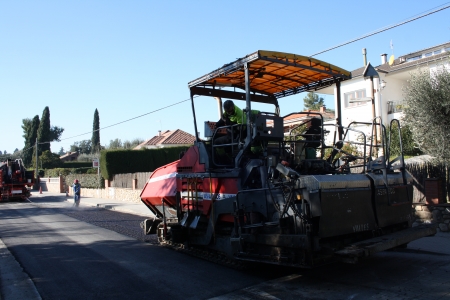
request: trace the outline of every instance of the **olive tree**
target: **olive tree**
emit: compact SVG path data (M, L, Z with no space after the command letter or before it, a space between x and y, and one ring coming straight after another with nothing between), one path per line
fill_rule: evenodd
M450 78L449 63L430 70L419 69L417 72L412 73L407 85L403 88L405 105L404 112L405 113L404 122L411 129L414 139L418 144L421 150L430 155L436 158L437 161L446 163L450 162L450 149L449 145L450 137Z

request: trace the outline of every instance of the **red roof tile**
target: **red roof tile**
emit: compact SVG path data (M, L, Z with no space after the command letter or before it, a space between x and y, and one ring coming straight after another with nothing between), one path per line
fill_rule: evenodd
M304 121L313 117L318 117L318 115L316 114L310 114L312 115L306 114L293 114L289 116L284 118L284 124L285 126L288 124L297 122L302 121ZM326 113L322 113L322 114L324 121L324 122L335 118L335 114L332 112L324 112ZM314 113L318 113L320 111L310 111L310 112ZM307 112L309 112L308 111L304 111Z
M193 144L195 140L195 136L192 135L179 129L171 131L168 130L161 133L161 135L155 136L139 145L134 149L139 149L143 147L149 146L168 145L174 145Z

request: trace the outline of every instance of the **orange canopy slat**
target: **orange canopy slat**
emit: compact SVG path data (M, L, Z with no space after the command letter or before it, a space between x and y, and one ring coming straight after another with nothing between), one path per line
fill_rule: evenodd
M248 62L250 77L250 90L261 94L270 95L275 95L278 99L286 91L298 90L318 89L322 86L329 86L331 82L337 79L342 80L350 78L350 72L331 64L309 57L287 53L271 51L259 50L243 58L239 59L197 79L192 81L188 84L190 88L199 86L216 88L227 87L233 87L245 90L245 80L244 65Z

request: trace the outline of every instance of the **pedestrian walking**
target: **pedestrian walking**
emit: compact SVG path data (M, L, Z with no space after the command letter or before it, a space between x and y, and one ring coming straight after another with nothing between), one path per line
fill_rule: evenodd
M74 195L74 202L73 206L76 207L78 207L80 202L80 198L81 186L78 180L79 179L75 179L73 184L72 187Z

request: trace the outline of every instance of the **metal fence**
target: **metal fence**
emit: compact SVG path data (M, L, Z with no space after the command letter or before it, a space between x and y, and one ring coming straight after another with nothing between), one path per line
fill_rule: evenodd
M152 173L153 172L139 172L141 173L136 173L118 174L114 175L113 180L111 183L111 187L122 188L128 188L132 189L133 187L133 181L136 180L136 189L143 189L148 179Z

